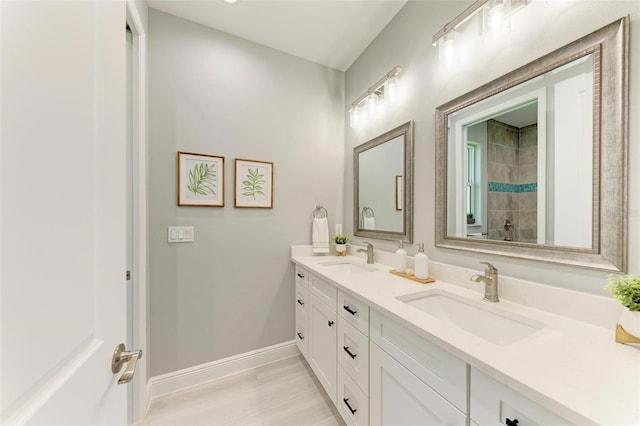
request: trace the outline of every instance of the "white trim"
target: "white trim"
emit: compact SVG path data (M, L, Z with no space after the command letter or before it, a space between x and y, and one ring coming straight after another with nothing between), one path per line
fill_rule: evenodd
M149 395L151 399L190 387L198 385L227 376L238 373L300 354L294 340L286 342L203 364L154 377L149 380Z
M147 208L147 128L148 124L147 115L147 42L145 25L134 0L126 0L127 19L132 30L134 46L134 53L137 49L137 61L136 66L138 74L137 88L134 98L137 102L137 110L133 111L134 119L134 154L133 173L134 199L138 202L133 207L134 220L133 229L134 234L133 261L133 282L135 282L133 306L134 324L134 336L133 341L137 349L143 349L143 356L138 363L136 375L130 389L134 401L133 410L129 417L134 422L141 420L146 414L150 403L149 390L149 385L147 381L147 368L149 356L147 345L147 270L148 260L147 241L148 237Z

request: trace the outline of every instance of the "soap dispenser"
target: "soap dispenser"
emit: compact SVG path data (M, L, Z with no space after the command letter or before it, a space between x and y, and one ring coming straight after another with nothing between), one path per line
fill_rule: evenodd
M424 279L428 278L429 274L428 267L428 257L424 251L424 243L420 243L415 245L419 247L418 253L414 257L414 263L415 277L419 279Z
M402 273L406 272L407 266L407 253L404 249L404 241L399 239L399 249L395 252L394 261L395 271Z

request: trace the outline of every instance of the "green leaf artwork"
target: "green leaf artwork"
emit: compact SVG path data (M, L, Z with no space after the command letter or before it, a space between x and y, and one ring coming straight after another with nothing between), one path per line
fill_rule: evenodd
M186 188L195 195L216 195L215 189L216 187L216 175L215 164L200 163L195 165L189 172L189 182Z
M256 195L260 195L264 196L266 195L263 191L263 186L266 182L263 174L259 174L259 169L257 168L254 170L248 169L246 176L242 183L243 185L244 196L253 197L254 201L256 199Z

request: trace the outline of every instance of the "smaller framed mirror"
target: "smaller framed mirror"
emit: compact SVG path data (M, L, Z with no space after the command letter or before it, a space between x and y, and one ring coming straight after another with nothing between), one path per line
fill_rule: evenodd
M413 238L413 122L410 121L365 143L354 148L354 210L353 219L355 236L390 240L403 240L411 242Z

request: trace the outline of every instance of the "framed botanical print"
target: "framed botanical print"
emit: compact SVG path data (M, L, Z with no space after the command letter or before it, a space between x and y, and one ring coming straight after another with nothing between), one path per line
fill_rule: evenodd
M235 159L235 208L273 208L273 163L264 161L241 159Z
M224 157L212 155L183 152L178 152L178 206L201 206L224 207Z

